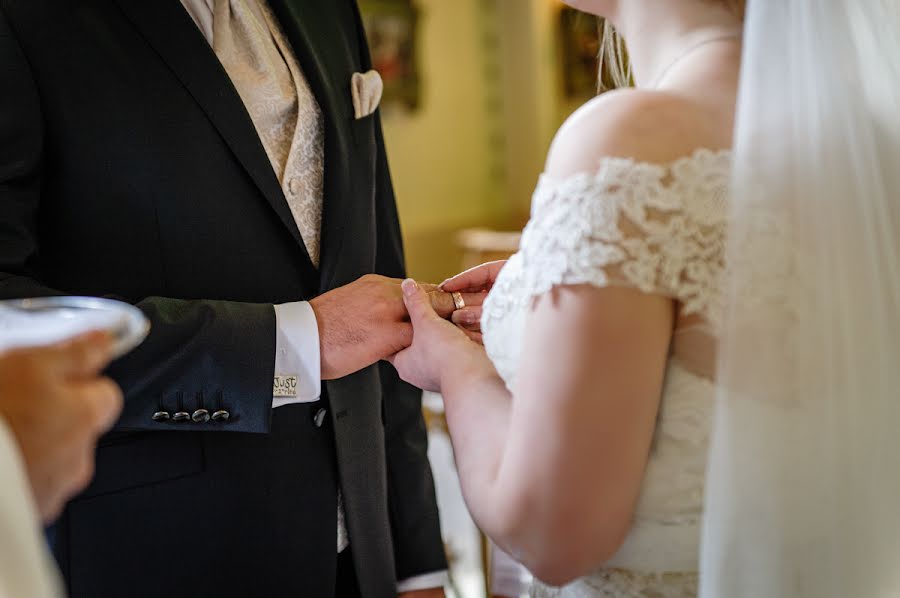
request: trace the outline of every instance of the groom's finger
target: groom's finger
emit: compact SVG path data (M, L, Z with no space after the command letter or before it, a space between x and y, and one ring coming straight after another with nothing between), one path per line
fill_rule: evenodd
M443 319L449 319L453 313L457 311L456 305L454 300L452 294L438 289L435 285L430 285L420 284L419 286L428 294L435 312ZM461 293L462 299L466 306L480 306L483 302L486 295L485 293Z
M430 290L424 285L419 285L427 294L430 299L432 307L437 314L444 319L449 318L456 308L451 294L442 291L434 287L434 290Z

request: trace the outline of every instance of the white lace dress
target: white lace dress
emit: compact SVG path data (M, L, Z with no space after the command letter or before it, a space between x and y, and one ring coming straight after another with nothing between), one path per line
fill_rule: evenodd
M532 300L557 285L627 286L674 298L679 308L655 437L631 531L618 553L607 563L598 563L598 571L563 588L550 588L535 582L532 596L678 598L696 596L699 542L705 469L714 397L713 376L716 332L720 324L721 304L720 282L724 264L724 238L731 153L701 150L666 167L619 159L605 159L596 172L559 180L543 176L533 197L532 218L523 233L520 249L507 263L485 303L482 325L486 349L507 386L513 391L526 319Z

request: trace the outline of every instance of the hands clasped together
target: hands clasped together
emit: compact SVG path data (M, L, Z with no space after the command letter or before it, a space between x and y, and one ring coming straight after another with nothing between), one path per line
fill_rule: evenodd
M438 285L419 284L414 281L370 275L311 300L319 326L323 380L344 377L382 359L392 362L404 380L424 389L438 391L442 385L442 377L470 364L488 364L481 342L480 322L483 302L504 262L493 262L469 270ZM84 488L92 477L96 440L113 425L123 406L120 388L100 373L112 357L112 342L105 333L92 333L51 347L7 351L0 362L0 413L19 443L38 509L45 521L53 520L67 499Z
M447 358L451 347L482 353L480 325L482 304L504 262L491 262L460 274L439 285L423 284L375 275L367 275L354 282L319 296L310 302L316 315L320 335L322 378L328 380L346 376L384 358L392 362L405 380L427 390L436 390L439 385L436 378L441 359Z
M431 286L419 284L412 280L403 281L401 287L404 303L410 318L413 335L411 344L388 358L405 381L425 390L438 391L443 387L447 376L464 375L491 367L483 348L480 324L484 299L492 287L506 261L497 261L478 266L449 279L440 285L439 289L445 293L462 293L466 306L451 313L449 322L431 303Z

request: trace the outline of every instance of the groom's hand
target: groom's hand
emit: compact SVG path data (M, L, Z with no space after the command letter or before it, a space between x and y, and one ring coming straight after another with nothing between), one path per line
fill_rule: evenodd
M322 378L326 380L339 378L353 373L398 352L411 344L413 334L400 286L402 280L375 275L366 275L354 282L326 293L310 301L316 316L320 338ZM437 286L421 285L428 291L435 309L441 317L449 318L454 310L454 303L450 294L440 291Z

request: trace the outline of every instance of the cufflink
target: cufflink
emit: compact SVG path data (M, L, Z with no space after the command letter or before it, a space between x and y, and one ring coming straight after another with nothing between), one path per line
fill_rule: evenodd
M298 377L295 375L275 375L273 383L273 397L278 398L296 398L298 395Z
M156 411L152 416L152 420L155 422L165 422L170 420L171 416L169 412L165 411Z

